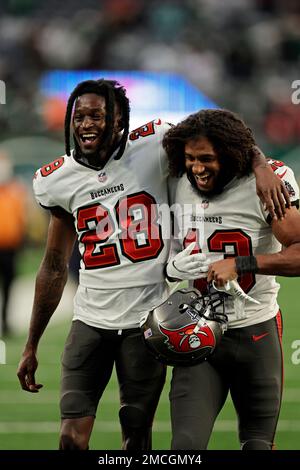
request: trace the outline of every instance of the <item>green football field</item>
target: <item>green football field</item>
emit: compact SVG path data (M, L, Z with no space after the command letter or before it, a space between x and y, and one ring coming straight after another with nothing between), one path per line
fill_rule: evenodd
M57 449L59 424L58 398L58 387L60 376L60 357L69 325L64 324L57 326L49 326L41 342L39 352L39 365L37 380L45 385L39 394L30 394L20 390L15 372L26 336L13 338L6 341L7 365L0 365L0 449ZM300 364L293 364L292 354L300 361L300 355L291 345L298 340L298 349L300 349L300 314L297 304L297 297L300 286L299 278L293 279L281 279L280 303L284 318L285 386L281 413L277 433L276 444L278 449L300 449ZM120 448L120 430L117 417L118 409L118 390L115 376L113 376L100 405L90 445L90 449L107 450ZM229 399L216 424L210 444L210 449L238 449L235 414ZM170 427L168 398L169 378L161 398L154 425L153 449L170 449Z

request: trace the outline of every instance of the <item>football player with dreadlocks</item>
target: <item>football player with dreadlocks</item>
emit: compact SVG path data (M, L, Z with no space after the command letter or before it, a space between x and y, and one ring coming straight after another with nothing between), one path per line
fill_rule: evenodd
M272 218L256 195L254 176L251 169L255 141L252 132L237 115L226 110L202 110L183 121L166 133L162 144L168 153L170 173L177 178L172 187L172 199L181 209L177 211L176 224L179 230L174 242L174 253L167 266L167 273L170 278L187 279L204 294L211 283L218 289L235 295L225 297L225 312L228 318L227 328L216 351L203 362L192 367L174 367L170 395L173 439L172 449L206 449L216 419L230 392L238 417L239 437L242 450L272 450L281 403L283 372L281 342L282 328L281 315L277 301L279 286L274 275L291 276L300 276L300 234L299 191L292 170L281 162L269 160L270 165L289 191L291 203L283 220ZM227 288L229 283L237 280L246 295L237 296Z
M84 81L74 89L68 101L65 121L66 155L37 171L34 181L34 191L39 204L51 210L47 249L37 280L34 306L29 335L18 374L22 387L29 392L37 392L42 385L35 382L34 374L37 367L36 352L38 342L61 297L67 275L67 265L77 233L81 255L80 283L74 300L74 317L62 359L61 418L60 449L87 449L99 401L108 382L115 363L120 390L120 419L123 437L122 448L128 450L146 450L151 448L151 430L153 418L165 379L165 367L153 359L144 346L139 327L142 312L149 309L167 295L163 268L169 249L167 240L163 240L163 221L158 225L158 207L167 201L167 161L161 147L163 133L170 127L159 120L152 122L129 134L129 102L123 87L113 80ZM75 146L74 152L70 148L70 125L72 121Z
M35 373L38 364L36 354L39 341L61 298L67 276L68 263L77 233L81 257L80 282L74 301L74 317L62 358L61 419L60 449L87 449L98 404L111 376L115 363L120 391L120 419L123 437L122 448L128 450L151 450L151 431L154 414L165 379L165 367L153 359L144 344L138 327L143 314L168 296L163 267L168 257L169 241L164 232L169 226L169 218L160 213L160 207L167 203L167 158L161 145L163 134L171 127L160 120L153 121L129 133L129 103L124 88L113 80L89 80L79 84L71 94L67 106L65 126L66 154L38 170L34 179L34 190L37 201L51 212L46 252L37 277L34 303L28 338L19 367L18 374L22 389L36 394L42 385L35 382ZM267 187L266 200L273 210L280 201L281 185L273 175L268 187L266 180L272 172L260 166L259 157L256 162L262 188ZM71 152L70 131L72 124L75 147Z

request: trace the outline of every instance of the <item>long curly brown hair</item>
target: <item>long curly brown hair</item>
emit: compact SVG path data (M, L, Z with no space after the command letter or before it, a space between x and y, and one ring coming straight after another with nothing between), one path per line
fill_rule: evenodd
M252 131L245 124L242 119L233 112L223 109L206 109L193 114L175 126L168 130L163 139L163 146L167 153L169 162L169 171L171 176L180 176L186 171L185 166L185 143L200 137L206 137L213 146L220 160L223 170L230 168L230 172L232 176L242 177L250 174L252 170L253 148L256 144Z

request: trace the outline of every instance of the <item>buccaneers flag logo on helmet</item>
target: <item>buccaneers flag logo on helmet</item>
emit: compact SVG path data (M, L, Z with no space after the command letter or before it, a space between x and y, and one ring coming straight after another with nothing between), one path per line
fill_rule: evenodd
M214 334L208 325L204 325L198 332L195 332L195 323L192 323L181 328L174 330L168 329L163 327L159 325L161 332L167 337L166 341L168 342L167 345L172 349L174 349L179 352L187 352L195 350L201 348L209 348L211 349L215 347L215 338Z

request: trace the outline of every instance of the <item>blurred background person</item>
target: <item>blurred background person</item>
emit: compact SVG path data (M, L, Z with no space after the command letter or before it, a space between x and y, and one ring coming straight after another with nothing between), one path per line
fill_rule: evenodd
M1 310L1 336L5 336L9 334L8 305L12 283L16 275L16 260L18 252L22 248L25 236L26 228L26 193L24 185L19 182L13 175L13 166L7 153L0 151L0 266Z

